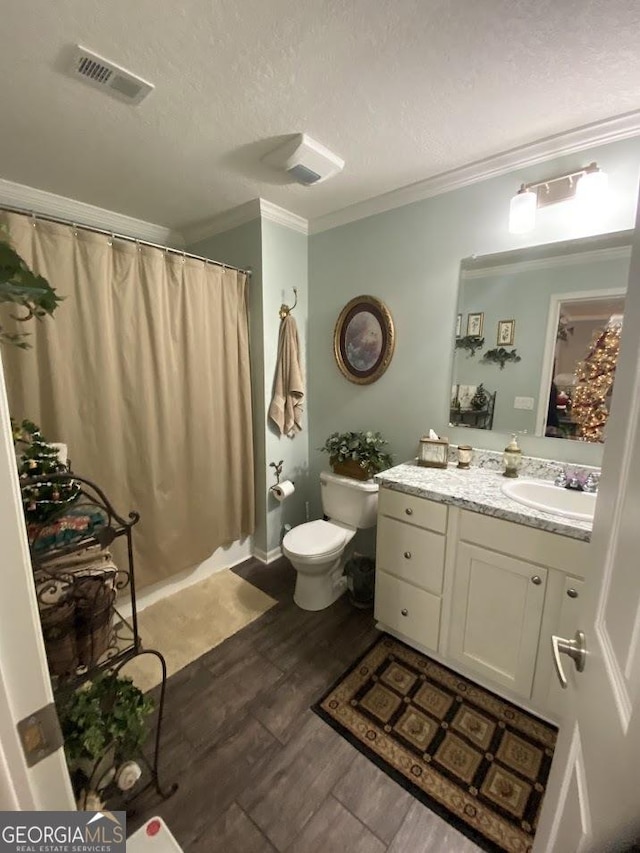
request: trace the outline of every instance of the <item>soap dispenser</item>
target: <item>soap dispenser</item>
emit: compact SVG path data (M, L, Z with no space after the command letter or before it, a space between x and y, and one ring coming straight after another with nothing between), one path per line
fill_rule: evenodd
M521 450L518 444L516 434L514 433L509 443L505 448L503 458L505 469L503 473L504 477L514 478L518 477L518 470L521 464L522 456Z

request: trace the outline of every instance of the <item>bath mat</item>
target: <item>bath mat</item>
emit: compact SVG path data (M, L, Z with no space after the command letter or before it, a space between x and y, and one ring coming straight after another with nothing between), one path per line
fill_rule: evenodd
M175 593L145 608L137 618L143 647L160 651L164 655L167 665L168 675L174 674L258 618L276 604L275 600L230 570L226 569ZM135 658L122 669L123 675L130 676L141 690L146 692L160 683L161 675L159 663L155 657L149 655Z
M557 729L385 634L342 676L312 710L409 792L486 850L525 853L531 849L557 736Z

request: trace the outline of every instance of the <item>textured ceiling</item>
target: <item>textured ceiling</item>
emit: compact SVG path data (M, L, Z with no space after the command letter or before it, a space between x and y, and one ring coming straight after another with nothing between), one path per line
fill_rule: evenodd
M178 229L198 222L259 196L310 219L525 143L640 108L640 2L631 0L252 0L2 0L0 35L0 177ZM347 160L343 174L311 189L287 183L259 160L285 136L302 130L310 134ZM70 46L79 43L155 83L155 91L138 107L127 106L59 72Z

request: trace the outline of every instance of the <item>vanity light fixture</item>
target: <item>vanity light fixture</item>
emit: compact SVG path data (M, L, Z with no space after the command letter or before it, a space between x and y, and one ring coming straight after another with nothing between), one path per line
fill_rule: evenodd
M593 162L586 167L539 181L523 184L510 202L509 228L510 233L519 234L530 232L535 227L536 209L571 200L575 198L580 211L597 209L605 197L608 185L607 175L598 167L597 163Z

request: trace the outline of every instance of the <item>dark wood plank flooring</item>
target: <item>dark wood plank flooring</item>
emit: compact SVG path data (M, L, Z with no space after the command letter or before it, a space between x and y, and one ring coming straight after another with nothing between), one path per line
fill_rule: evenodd
M155 814L163 817L186 853L340 853L427 853L475 853L479 848L404 791L308 709L377 636L371 612L355 610L344 597L322 613L308 613L297 608L292 599L295 573L285 559L266 566L251 559L234 571L278 600L276 607L168 680L161 768L164 783L179 782L178 792L165 802L150 791L138 797L136 812L129 819L130 831Z

